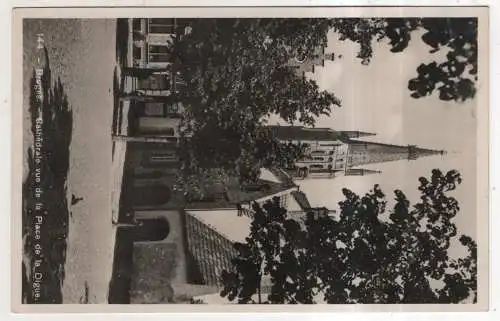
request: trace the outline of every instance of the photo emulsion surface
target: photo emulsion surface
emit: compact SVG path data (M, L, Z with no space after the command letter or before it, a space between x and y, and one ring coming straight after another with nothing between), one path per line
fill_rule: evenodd
M22 229L21 292L23 304L213 304L475 304L478 300L478 215L489 215L478 211L478 97L488 86L480 86L478 33L480 22L477 16L444 17L408 16L303 18L190 18L169 15L137 18L22 18L23 150Z

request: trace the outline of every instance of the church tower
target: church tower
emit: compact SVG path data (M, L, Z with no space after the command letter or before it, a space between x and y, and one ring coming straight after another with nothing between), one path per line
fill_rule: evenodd
M355 131L335 131L329 128L308 128L300 126L268 126L272 133L280 140L284 142L300 143L307 145L307 156L296 162L293 168L288 169L288 173L296 178L314 177L323 178L332 178L340 175L351 176L359 176L382 173L380 171L360 168L359 166L403 160L411 161L423 157L446 154L442 151L421 148L413 145L405 146L358 140L362 137L374 136L374 133Z
M348 162L347 167L353 167L370 164L388 162L402 160L415 160L422 157L437 155L442 155L446 152L420 148L413 145L403 146L354 140L350 140L348 143Z

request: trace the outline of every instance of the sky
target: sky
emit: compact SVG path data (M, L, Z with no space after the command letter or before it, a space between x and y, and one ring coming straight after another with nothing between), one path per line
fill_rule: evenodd
M356 130L372 132L378 135L365 140L404 145L414 144L424 148L448 151L447 155L422 158L412 162L404 160L382 164L375 164L363 167L381 170L382 174L359 177L344 177L332 179L308 179L298 183L307 195L313 206L324 206L335 209L339 201L343 199L341 189L345 187L362 194L368 192L375 184L379 184L387 196L393 198L392 190L400 189L413 201L418 200L418 178L422 176L430 177L432 169L438 168L445 172L452 169L458 170L462 174L463 182L452 195L460 202L461 210L455 220L459 231L476 239L476 113L477 99L461 103L440 101L436 95L418 99L411 98L407 88L408 80L417 75L416 69L419 64L436 60L441 61L445 53L430 54L428 48L420 39L421 32L415 32L407 49L402 53L390 53L387 43L382 42L374 45L374 56L368 66L362 65L360 60L355 57L359 46L349 41L338 41L337 34L330 32L327 52L335 52L336 56L342 55L341 59L326 62L324 67L316 67L315 73L307 75L316 80L320 88L332 92L342 100L342 107L333 109L331 116L319 117L316 127L328 127L338 130Z

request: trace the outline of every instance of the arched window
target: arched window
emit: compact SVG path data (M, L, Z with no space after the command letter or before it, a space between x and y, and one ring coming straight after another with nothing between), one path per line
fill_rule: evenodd
M157 218L153 219L138 219L139 225L133 230L134 238L133 236L134 241L160 241L166 239L170 231L170 225L165 218Z

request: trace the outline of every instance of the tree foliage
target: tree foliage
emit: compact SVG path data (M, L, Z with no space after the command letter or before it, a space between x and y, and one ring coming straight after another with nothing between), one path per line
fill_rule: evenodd
M295 159L300 147L284 144L274 138L265 126L265 118L276 113L288 123L297 121L309 125L314 125L314 117L322 115L329 115L331 106L340 106L340 100L331 93L320 90L316 83L298 75L287 63L297 54L299 43L301 50L308 52L326 42L327 23L323 20L267 19L195 19L191 24L191 33L179 38L174 48L177 63L175 69L185 78L186 86L179 98L187 107L183 115L181 130L183 139L180 154L183 174L196 177L201 172L215 168L225 169L229 174L245 180L256 180L260 167L281 165ZM316 33L312 32L322 28L326 29Z
M373 56L372 46L374 42L387 41L391 52L396 53L404 51L408 46L415 30L423 30L421 40L430 48L430 53L445 52L446 56L443 62L434 61L420 64L417 69L417 76L409 80L408 87L413 98L421 98L432 94L437 91L440 99L446 101L463 101L474 98L476 93L477 70L477 60L478 54L477 42L478 22L477 18L362 18L356 19L349 18L345 19L332 19L333 28L339 35L340 40L350 40L359 44L358 58L362 60L363 64L368 64Z
M440 99L462 101L475 97L477 75L477 18L382 18L285 19L194 19L190 21L190 32L177 38L173 48L174 70L186 80L186 88L175 95L175 99L180 100L187 106L182 122L183 147L181 154L182 174L193 177L202 172L215 167L224 169L242 179L255 179L260 167L264 164L280 165L301 154L290 146L282 146L265 130L265 120L268 116L277 114L288 123L299 122L313 127L317 116L330 114L331 106L340 106L341 102L334 94L319 89L316 83L297 74L290 63L294 58L305 54L309 58L314 58L315 48L327 45L328 33L331 29L338 34L341 41L349 40L359 44L358 58L367 65L374 54L372 46L375 41L387 41L391 52L397 53L406 50L415 31L423 30L422 41L429 46L431 52L447 52L445 62L422 63L417 69L417 76L409 80L408 85L412 97L419 98L438 92Z
M255 214L250 233L244 244L237 243L235 247L239 254L234 260L234 271L224 271L222 277L224 288L221 295L232 301L236 300L240 303L316 303L323 300L329 303L345 304L350 303L458 303L469 298L477 302L477 245L471 238L463 235L459 237L460 243L468 249L469 253L466 257L456 259L449 256L450 243L457 238L457 229L453 220L459 211L458 201L449 195L461 181L460 173L453 171L444 174L438 170L433 170L431 178L420 178L421 200L412 206L402 191L395 190L395 205L388 211L386 197L378 186L362 197L347 189L342 190L346 199L339 203L341 212L337 218L313 210L301 221L287 217L286 211L280 207L278 202L270 202L262 207L254 206ZM266 288L267 296L256 301L255 296L261 288Z

